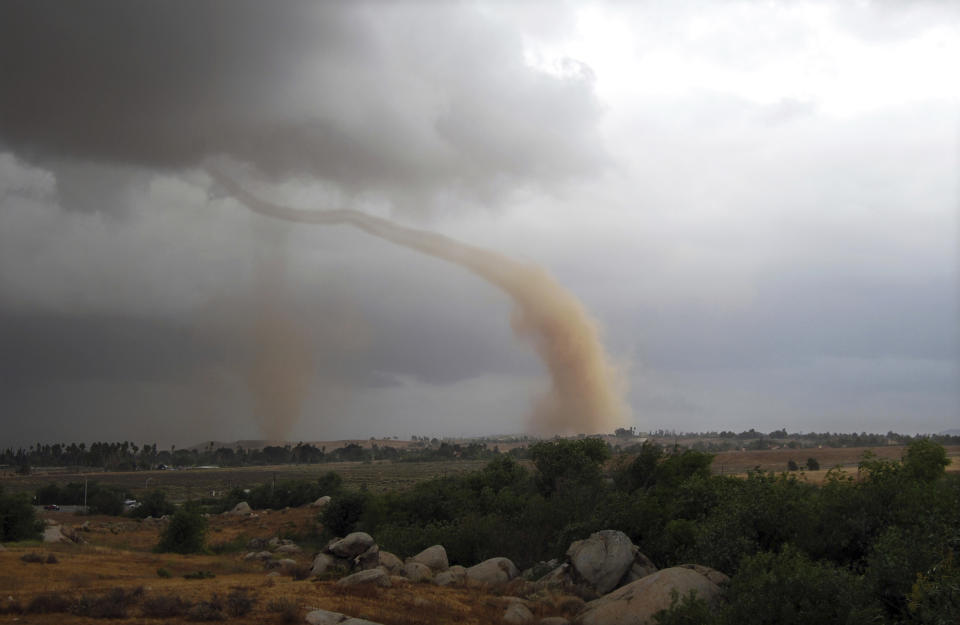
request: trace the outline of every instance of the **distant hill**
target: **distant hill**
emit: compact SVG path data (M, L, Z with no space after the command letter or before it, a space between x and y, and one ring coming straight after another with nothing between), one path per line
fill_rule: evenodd
M960 436L960 429L956 428L952 428L954 429L950 429L939 432L940 435L953 436Z

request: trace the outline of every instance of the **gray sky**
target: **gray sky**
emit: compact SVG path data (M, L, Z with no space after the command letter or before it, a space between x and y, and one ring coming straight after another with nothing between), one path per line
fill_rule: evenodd
M960 338L958 334L960 146L960 10L955 3L706 2L490 4L474 3L48 2L24 0L0 6L0 446L64 440L129 439L167 444L259 437L248 386L265 301L280 312L293 343L307 347L307 386L293 440L396 435L470 435L522 431L531 406L547 382L541 363L510 331L510 303L502 293L461 269L347 229L269 223L222 194L202 170L213 158L265 197L305 208L355 208L541 264L584 302L603 328L606 347L625 373L633 423L639 428L936 432L960 424Z

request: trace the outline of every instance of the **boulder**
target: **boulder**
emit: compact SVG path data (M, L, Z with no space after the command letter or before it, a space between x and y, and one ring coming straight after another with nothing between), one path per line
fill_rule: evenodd
M388 572L396 574L403 570L403 562L395 555L389 552L379 551L378 553L379 561L379 565L384 567Z
M424 564L416 562L407 562L403 568L403 575L411 581L416 582L430 581L433 576L432 570Z
M633 548L634 558L633 562L624 577L618 585L622 586L642 578L657 571L656 565L635 546Z
M279 547L282 543L278 536L274 536L267 541L267 546L271 549L275 549Z
M353 558L363 553L375 544L374 539L368 534L364 532L354 532L339 540L331 543L326 549L331 553L342 558Z
M568 619L561 617L546 617L539 620L539 625L569 625Z
M434 577L433 582L437 585L442 586L463 585L466 581L466 568L458 565L454 565L447 570L439 573Z
M292 575L295 571L298 565L296 561L292 559L287 558L276 561L276 564L279 568L282 574L287 575Z
M512 561L504 557L495 557L468 568L466 570L466 574L467 578L473 581L485 584L494 584L505 583L515 578L519 575L519 571Z
M528 625L533 623L535 619L533 614L527 606L520 602L512 602L507 608L503 617L503 622L509 625Z
M706 566L695 564L683 564L678 566L691 569L703 575L716 584L721 585L729 583L730 579L728 576L721 572Z
M336 625L342 622L348 618L340 613L319 609L308 612L305 618L306 622L310 625Z
M5 549L4 545L0 544L0 552L2 552L6 551L6 547Z
M374 585L382 587L390 587L391 583L389 575L382 569L378 568L374 569L361 571L337 580L336 585L343 588L365 585Z
M247 502L240 502L228 513L235 515L246 515L251 512L251 508Z
M444 571L449 568L448 558L445 549L442 545L433 545L407 560L411 562L417 562L425 565L435 572Z
M566 553L576 577L586 582L600 594L606 594L615 588L631 567L634 561L634 546L629 538L622 532L615 530L604 530L591 534L589 538L573 542Z
M341 625L381 625L379 624L365 619L355 618L347 618L346 620L341 622Z
M287 554L292 554L299 553L303 550L295 544L282 544L275 549L276 553Z
M267 541L261 538L251 538L247 544L247 548L252 551L262 551L268 548Z
M354 568L365 570L376 568L380 566L379 553L379 547L375 544L356 557L352 561Z
M673 567L653 573L586 604L584 610L579 613L574 621L574 625L648 625L653 622L653 616L656 612L671 607L671 592L676 591L681 597L694 590L699 598L712 602L720 592L719 586L692 568Z
M327 496L323 496L319 498L315 501L309 505L316 508L322 508L329 504L332 498L328 495Z
M314 559L310 573L312 576L323 575L330 567L336 563L336 561L334 557L328 554L322 553L318 553Z

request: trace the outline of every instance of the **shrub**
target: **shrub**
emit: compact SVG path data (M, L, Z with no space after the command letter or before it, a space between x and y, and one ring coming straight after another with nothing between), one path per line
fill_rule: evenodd
M25 613L30 614L64 613L68 612L74 600L70 596L59 593L51 592L46 592L34 597L26 607Z
M172 552L184 554L202 552L204 548L204 542L207 530L207 522L198 509L185 506L175 513L161 536L161 540L157 547L158 552Z
M809 457L806 462L806 466L808 470L812 471L816 471L820 469L820 465L816 458L812 457Z
M36 519L35 510L26 494L5 494L0 486L0 542L18 541L39 538L44 525Z
M59 561L53 553L52 553L47 556L46 561L47 564L55 564L59 562Z
M363 514L369 497L365 493L355 492L344 492L338 497L332 500L323 510L320 517L326 533L332 536L343 536L353 531Z
M124 511L125 492L119 489L110 487L100 486L95 489L89 489L87 499L89 512L93 514L101 514L115 516L121 515Z
M255 598L250 595L250 588L246 587L234 587L226 599L226 610L229 615L237 617L242 617L249 613L255 604Z
M937 625L960 622L960 567L955 562L951 553L946 559L918 577L908 598L908 606L912 623Z
M175 506L167 500L165 493L158 488L149 492L140 499L140 505L130 511L130 516L138 518L159 517L166 515L170 515L175 513Z
M0 614L23 614L23 609L22 605L11 597L1 603L0 604Z
M143 596L143 588L139 587L129 591L119 588L115 588L105 594L99 595L83 595L70 606L70 612L75 615L96 618L127 618L129 609Z
M26 563L44 563L45 559L40 553L34 552L29 552L22 555L20 559Z
M221 597L215 592L208 601L200 601L188 609L186 616L187 620L196 621L217 621L226 620L226 616L223 611L224 609L224 603Z
M706 625L717 622L717 614L708 602L696 596L696 590L692 590L681 598L677 590L673 589L671 593L671 604L669 609L659 611L653 615L654 621L659 625Z
M744 559L738 574L733 577L726 592L727 605L724 614L725 622L746 625L776 623L780 625L808 625L812 623L833 623L851 625L881 622L880 610L865 591L862 579L846 570L827 563L815 562L788 544L780 553L764 552Z
M790 459L787 464L788 471L798 471L799 469L797 462L792 459Z
M174 595L160 595L146 599L141 607L142 615L148 618L171 618L184 616L191 604Z
M166 569L161 567L156 570L156 573L158 577L163 578L171 578L172 576L171 572L170 571Z
M278 614L280 622L287 625L291 625L300 621L299 606L296 602L288 598L272 599L267 605L267 611Z
M184 578L188 580L196 580L211 579L215 577L215 574L209 571L198 570L197 572L184 574Z

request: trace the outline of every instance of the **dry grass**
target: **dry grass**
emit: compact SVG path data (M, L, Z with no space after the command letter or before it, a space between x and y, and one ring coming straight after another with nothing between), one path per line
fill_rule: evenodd
M109 543L122 540L129 544L147 544L152 547L157 530L136 523L127 531L119 534L90 532L91 545L44 545L43 554L54 553L60 563L50 566L22 562L21 556L36 549L13 545L0 554L0 623L25 619L17 613L29 610L28 623L101 623L115 603L110 623L179 622L220 618L221 613L232 623L301 623L309 607L335 611L389 625L437 625L455 622L461 625L499 623L504 610L477 589L443 588L427 584L399 584L391 588L344 591L331 581L319 582L281 577L268 578L261 565L241 561L241 554L199 555L156 554L145 550L114 548ZM225 533L248 532L249 524L235 517L215 518ZM182 575L200 570L216 573L213 579L186 580ZM161 568L171 571L170 578L158 577L156 571ZM297 561L305 565L310 554L300 554ZM262 530L265 537L280 523ZM293 512L276 517L288 520Z

